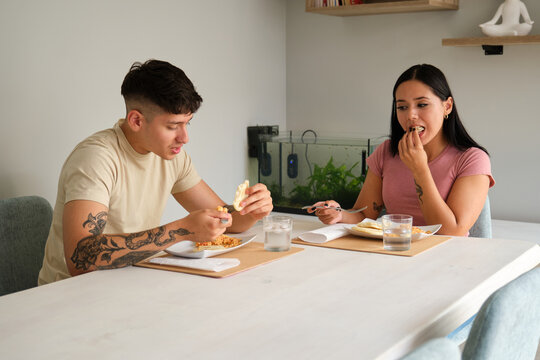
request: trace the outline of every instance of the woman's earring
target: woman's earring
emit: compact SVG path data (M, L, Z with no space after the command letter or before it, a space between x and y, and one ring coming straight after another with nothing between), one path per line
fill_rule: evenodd
M448 120L449 114L446 114L444 117L445 121L447 118Z

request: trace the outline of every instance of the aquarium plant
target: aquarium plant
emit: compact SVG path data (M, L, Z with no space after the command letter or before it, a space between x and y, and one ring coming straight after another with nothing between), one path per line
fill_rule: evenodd
M291 192L289 197L290 205L295 206L300 206L315 203L313 202L324 200L335 200L344 208L352 208L356 200L365 179L365 175L357 176L353 174L353 169L358 165L358 161L349 168L344 165L336 167L333 162L332 156L323 168L315 164L313 172L307 179L308 183L305 185L296 185Z

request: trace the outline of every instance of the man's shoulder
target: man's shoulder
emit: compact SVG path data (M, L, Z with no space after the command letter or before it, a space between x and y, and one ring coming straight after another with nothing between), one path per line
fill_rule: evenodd
M72 151L67 160L75 156L92 157L96 156L103 157L117 157L117 154L122 151L118 137L114 129L110 127L110 129L101 130L89 136L77 144Z
M97 132L89 136L77 144L65 160L64 168L83 168L94 167L96 163L100 164L99 167L101 168L107 163L115 162L118 157L118 140L116 135L114 129L106 129Z
M81 148L90 147L94 147L101 148L99 147L108 148L114 146L118 143L118 138L113 128L105 129L97 132L85 138L85 139L78 143L74 150Z

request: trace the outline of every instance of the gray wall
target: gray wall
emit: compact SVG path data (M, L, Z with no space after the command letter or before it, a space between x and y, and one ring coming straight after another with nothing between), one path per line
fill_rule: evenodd
M58 176L64 160L77 143L92 133L111 126L126 113L119 89L124 76L133 62L154 58L167 60L183 69L191 79L204 99L203 105L190 124L190 142L186 147L202 176L225 201L232 202L236 188L245 178L248 164L246 126L273 122L285 128L285 32L286 6L284 1L250 0L210 1L70 0L2 0L0 4L0 107L1 111L0 150L0 198L22 195L38 194L55 203ZM170 201L163 222L184 216L185 211Z
M322 134L362 137L388 133L393 85L397 78L406 68L418 63L431 63L442 69L450 82L461 117L470 134L490 152L493 172L497 184L490 191L493 218L501 219L540 222L540 191L538 187L540 176L540 143L538 139L540 128L539 104L540 100L540 44L504 46L504 55L486 57L481 47L443 47L440 39L483 36L477 24L489 21L502 0L461 0L459 11L449 11L345 17L334 17L305 12L305 0L287 1L287 124L289 129L298 132L307 129L313 129ZM540 1L525 0L531 18L536 21L530 34L540 34Z

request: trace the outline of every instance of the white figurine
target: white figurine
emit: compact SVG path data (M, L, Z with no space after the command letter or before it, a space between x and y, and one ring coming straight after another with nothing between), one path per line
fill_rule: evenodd
M517 36L526 35L531 31L534 21L531 21L525 5L521 0L505 0L498 8L495 15L490 21L479 25L483 33L488 36ZM501 24L496 24L501 16L502 14L502 20ZM523 16L524 23L520 23L520 16Z

